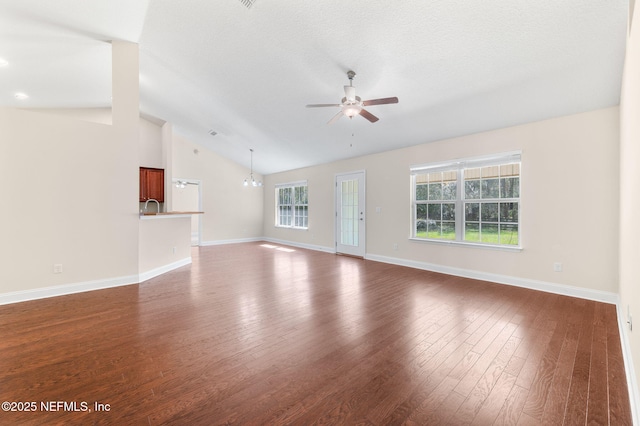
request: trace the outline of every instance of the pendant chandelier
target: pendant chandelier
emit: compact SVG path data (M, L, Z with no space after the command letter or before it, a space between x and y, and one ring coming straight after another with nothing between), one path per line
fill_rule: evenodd
M250 175L249 179L245 179L243 184L245 187L250 185L256 187L256 186L261 187L262 185L262 181L256 181L253 176L253 149L250 149L251 162Z

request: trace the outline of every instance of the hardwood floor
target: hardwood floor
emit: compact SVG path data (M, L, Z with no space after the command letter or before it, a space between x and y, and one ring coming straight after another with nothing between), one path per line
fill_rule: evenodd
M631 416L615 309L612 305L324 253L258 243L196 248L192 264L141 284L22 303L0 307L0 400L36 403L36 412L0 412L0 424L192 424L296 424L425 425L560 424L631 425ZM108 404L109 411L96 411L94 403Z

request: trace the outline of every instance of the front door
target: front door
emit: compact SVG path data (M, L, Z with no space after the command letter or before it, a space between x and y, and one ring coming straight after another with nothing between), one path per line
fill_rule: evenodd
M361 171L344 174L340 174L336 176L336 252L338 253L361 257L365 257L365 226L366 222L365 211L365 172Z

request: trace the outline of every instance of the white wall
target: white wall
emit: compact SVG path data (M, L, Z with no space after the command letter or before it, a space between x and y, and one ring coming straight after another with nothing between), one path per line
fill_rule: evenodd
M620 180L621 184L620 211L620 305L624 321L628 320L627 314L629 311L636 324L632 332L626 324L623 325L631 351L635 373L636 383L640 383L640 242L640 222L638 213L640 209L640 33L639 18L640 10L634 9L633 23L627 43L625 65L623 77L620 111ZM636 387L636 405L640 407L640 396Z
M202 236L202 245L250 239L258 239L262 237L263 223L263 187L245 187L241 184L249 175L249 169L241 166L174 133L173 138L173 179L192 179L201 181L202 201L202 209L205 213L201 216ZM255 179L263 179L260 175L254 173Z
M139 119L139 165L142 167L158 168L165 169L165 161L163 153L162 133L161 126L160 126L142 118Z
M178 262L191 263L191 246L190 242L191 228L191 220L189 216L152 216L140 219L139 228L139 271L142 278L151 271L160 270Z
M590 290L617 293L618 223L616 212L618 201L619 120L618 107L606 109L503 129L287 172L265 176L264 235L268 238L331 249L334 245L334 178L336 173L366 169L367 256L433 264L445 267L578 287ZM521 206L521 237L523 250L518 252L410 241L410 182L409 169L411 165L505 152L522 149ZM274 228L275 207L274 184L308 179L309 203L309 230ZM563 262L563 272L553 272L553 262Z
M114 278L136 276L138 268L138 225L137 204L138 180L137 45L114 41L113 126L53 114L12 109L0 109L0 183L0 199L4 201L0 214L0 262L0 293L23 292L46 287ZM53 264L63 264L62 274L53 274Z

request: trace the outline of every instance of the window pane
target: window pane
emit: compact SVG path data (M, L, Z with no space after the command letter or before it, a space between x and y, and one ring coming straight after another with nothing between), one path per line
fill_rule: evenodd
M470 180L466 181L465 182L465 199L479 199L480 197L480 181L478 180Z
M442 172L434 172L428 174L428 182L432 183L437 182L441 182L442 180Z
M308 206L296 206L295 209L295 226L298 227L307 227Z
M500 222L518 222L518 203L500 203Z
M449 182L443 183L442 192L442 199L445 200L455 200L457 195L457 182L453 181L455 182Z
M416 207L416 211L415 236L421 238L427 238L427 205L423 204L417 204Z
M291 206L280 206L279 209L279 215L280 219L279 224L282 226L291 226Z
M457 170L452 170L450 171L446 171L442 173L442 181L446 183L447 182L456 182L458 173Z
M444 239L451 240L455 240L456 237L455 232L455 222L446 221L442 221L442 238Z
M419 174L415 175L415 180L416 184L424 184L428 183L428 175L426 174Z
M481 198L485 199L490 198L499 198L499 179L483 179L481 187Z
M428 204L428 219L433 220L441 220L441 204Z
M465 225L465 234L464 239L465 241L478 242L480 241L480 225L476 223L474 224L469 224L469 223Z
M519 177L515 177L511 178L500 178L500 188L501 198L519 198Z
M426 201L428 198L428 185L426 184L416 184L416 200L419 201Z
M305 186L298 186L300 187L295 187L295 204L307 204L307 187Z
M428 220L428 238L433 238L440 239L441 237L441 222L439 221L434 221L430 220L429 222Z
M481 242L495 244L499 243L498 238L498 224L486 224L482 223L481 226Z
M500 244L513 245L518 245L518 225L500 225Z
M494 178L499 176L499 166L489 166L487 167L483 167L481 171L481 176L483 180L489 178Z
M500 166L500 176L502 177L513 176L519 176L520 174L520 164L518 163L514 163L510 164L505 164Z
M442 219L445 220L451 220L449 221L455 220L455 204L453 203L443 203L442 206Z
M468 221L479 221L479 215L480 207L479 203L465 203L465 220Z
M472 169L465 169L464 172L464 176L465 180L475 180L473 179L479 180L481 176L481 169L479 168L474 168Z
M428 186L429 196L429 200L442 200L442 184L440 183L430 183Z
M426 220L427 218L427 205L423 204L420 204L416 205L416 219L421 220Z
M481 203L481 220L484 222L498 222L498 203Z

